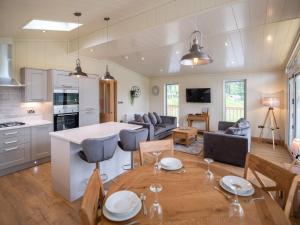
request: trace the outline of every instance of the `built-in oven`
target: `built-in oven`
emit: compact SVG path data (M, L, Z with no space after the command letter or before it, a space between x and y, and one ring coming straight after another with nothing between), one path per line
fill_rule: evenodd
M60 88L62 89L55 89L53 95L53 104L56 105L78 105L79 103L79 90L77 89L66 89Z
M79 113L77 112L73 112L75 113L71 113L55 114L54 117L54 131L66 130L67 129L77 128L79 125Z
M76 128L79 126L79 93L78 89L55 89L53 95L53 107L54 113L53 111L54 117L53 115L54 127L54 131Z

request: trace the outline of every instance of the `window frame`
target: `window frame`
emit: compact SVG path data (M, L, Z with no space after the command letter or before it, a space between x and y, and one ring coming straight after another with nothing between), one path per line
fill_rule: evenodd
M229 79L227 80L223 80L223 100L222 109L223 107L222 113L223 111L222 115L223 121L227 121L226 118L226 83L229 82L239 82L243 81L244 83L244 118L247 119L247 79Z
M164 115L168 116L167 115L168 110L167 112L168 109L167 108L168 103L167 105L167 86L170 85L178 85L178 116L177 120L179 120L180 114L180 92L179 83L165 83L164 88L165 92L164 90L165 94L164 92Z

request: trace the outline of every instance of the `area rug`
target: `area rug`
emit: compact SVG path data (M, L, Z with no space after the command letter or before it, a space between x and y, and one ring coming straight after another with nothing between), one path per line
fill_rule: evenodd
M187 146L180 144L174 144L174 150L180 151L183 152L190 154L196 155L200 154L203 148L203 139L201 138L197 138L199 139L191 144L192 145Z

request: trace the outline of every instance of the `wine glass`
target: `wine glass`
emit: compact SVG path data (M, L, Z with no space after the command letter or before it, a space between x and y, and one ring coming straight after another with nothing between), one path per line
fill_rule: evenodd
M156 155L156 161L154 165L154 172L156 176L157 178L160 171L161 167L161 166L159 162L159 158L158 158L161 153L162 152L154 152L152 153L155 157ZM156 193L161 191L162 189L162 185L158 183L154 183L150 185L150 189L151 191Z
M151 224L156 225L161 225L163 221L163 212L162 207L159 203L158 198L158 193L162 190L162 186L159 184L155 184L157 185L153 185L153 189L151 189L152 184L150 187L150 189L155 195L155 199L151 207L150 208L150 216Z
M209 181L212 181L214 179L214 175L212 171L210 169L210 165L213 161L214 163L214 160L210 158L204 158L204 160L207 164L207 171L204 173L206 174Z
M230 212L229 210L230 217L243 217L244 215L244 211L239 201L238 196L238 192L241 188L241 186L237 184L232 184L231 187L232 190L234 190L235 196L234 200L231 202L230 207Z
M156 157L156 161L154 165L154 170L155 174L158 174L161 168L161 166L159 162L159 154L160 156L161 152L153 152L152 154Z

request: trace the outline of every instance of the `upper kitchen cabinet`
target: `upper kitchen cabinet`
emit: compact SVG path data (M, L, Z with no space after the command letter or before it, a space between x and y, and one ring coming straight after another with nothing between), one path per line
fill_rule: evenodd
M25 103L26 102L36 102L47 101L47 72L46 70L38 69L26 68L22 68L21 71L21 81L25 86L24 92L23 94Z
M53 70L49 70L48 72L50 76L51 79L52 77L52 84L54 89L57 88L67 88L69 89L78 88L79 84L78 78L73 76L69 76L69 73L71 73L67 71Z
M86 79L85 77L79 78L79 110L82 111L99 110L99 81L98 77L90 75Z

